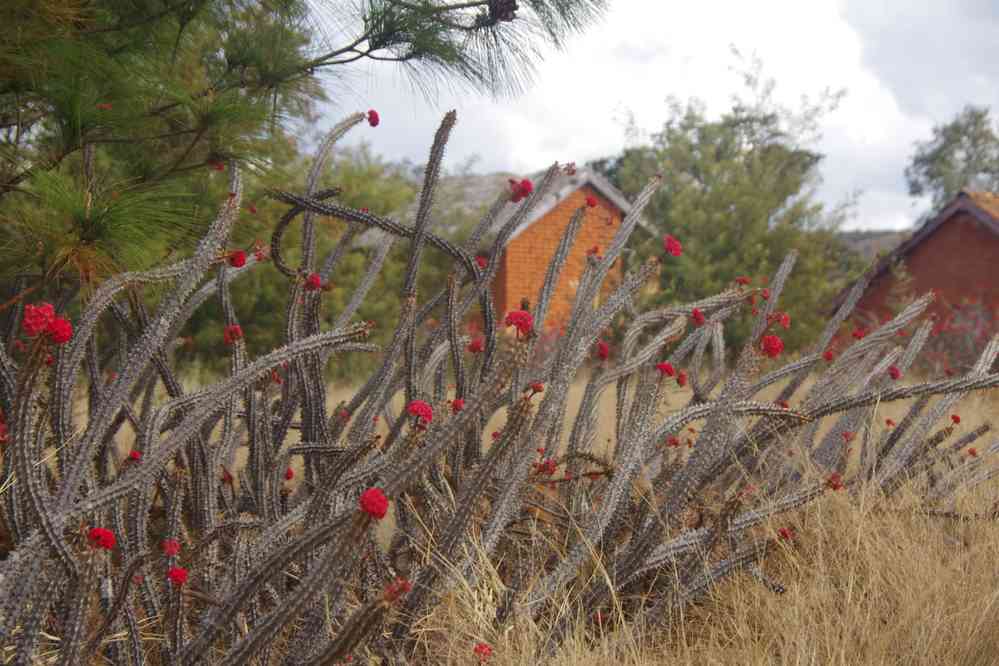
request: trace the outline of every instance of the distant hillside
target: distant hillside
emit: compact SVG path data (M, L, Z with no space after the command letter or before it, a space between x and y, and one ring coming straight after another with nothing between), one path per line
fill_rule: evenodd
M871 261L880 253L888 253L910 235L911 231L876 231L864 230L862 231L846 231L840 233L840 237L849 248L860 255L866 260Z

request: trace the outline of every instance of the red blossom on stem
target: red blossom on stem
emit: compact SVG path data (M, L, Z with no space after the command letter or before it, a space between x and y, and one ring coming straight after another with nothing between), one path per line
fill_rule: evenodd
M739 276L734 280L738 285L743 286L749 285L751 282L751 278L747 276Z
M767 356L771 358L775 358L779 356L784 349L784 344L780 337L773 335L765 335L761 341L761 351Z
M92 548L98 549L112 550L116 544L116 538L113 532L108 529L100 527L94 527L89 530L88 535L88 542Z
M532 390L531 396L540 393L544 392L544 384L540 382L535 382L530 385L531 392Z
M128 455L129 459L136 462L140 461L142 456L141 452L136 450L131 450Z
M432 421L433 415L432 407L424 401L420 400L413 400L408 404L406 409L409 414L417 417L424 423L428 423Z
M686 385L688 377L688 373L682 369L678 374L676 380L679 387L683 387Z
M60 345L64 344L73 338L73 329L72 325L68 320L61 317L57 317L46 327L46 333L51 341L55 344Z
M167 577L173 585L179 587L185 584L188 578L188 570L182 567L174 566L168 569L167 573Z
M672 377L675 375L675 370L672 364L668 362L661 362L656 365L656 369L660 372L661 376L665 376Z
M161 549L165 556L169 557L173 557L177 556L181 548L180 544L177 540L168 538L163 540L161 543Z
M830 362L834 359L834 355L832 350L827 350L823 353L823 357L825 361Z
M952 414L950 418L951 418L952 424L957 425L961 423L961 418L960 416L956 414Z
M505 326L514 326L517 330L517 335L518 339L522 335L526 335L530 333L533 327L533 317L529 312L522 310L515 310L508 313L505 318Z
M671 256L678 257L682 255L682 245L679 240L672 236L667 234L663 239L664 251Z
M483 642L478 642L473 649L473 653L479 657L480 662L485 661L491 657L493 652L492 647Z
M608 343L602 340L598 340L596 344L596 355L601 361L605 361L609 358L610 350Z
M851 334L854 339L859 340L863 339L866 335L865 329L859 327L855 329Z
M284 480L288 481L292 480L294 477L294 472L293 468L289 466L289 467L286 468L284 475Z
M769 288L764 288L761 292L761 297L765 300L769 300L770 295L770 291Z
M230 345L234 343L234 342L243 338L243 332L241 326L238 324L233 324L225 327L223 333L223 340L225 344Z
M693 308L691 314L691 318L695 326L702 326L706 320L704 315L702 311L698 308Z
M834 491L840 490L844 487L844 483L841 474L837 473L832 473L827 479L825 483L828 488Z
M359 498L359 505L361 510L376 520L380 520L385 517L388 509L388 500L383 491L377 487L372 487L364 491Z
M968 455L971 457L977 457L978 453L976 448L972 447L967 450Z
M782 527L777 530L778 537L783 540L789 542L794 540L795 536L795 532L793 528L789 527Z
M55 318L54 306L48 302L35 305L31 304L25 305L22 323L22 329L27 336L32 337L36 336L44 332Z
M304 286L307 291L319 291L322 287L322 277L317 273L310 273L305 280Z
M400 598L412 590L412 583L402 576L396 578L385 587L383 594L384 601L391 604L396 602Z
M598 204L597 198L591 195L587 195L585 199L586 206L590 208L595 208Z
M242 250L237 250L230 253L228 257L228 261L229 265L235 268L240 268L246 265L246 252Z
M466 348L468 352L473 353L481 353L484 349L484 341L482 337L477 337L470 341L470 342Z
M371 108L367 113L367 121L371 127L377 127L380 122L380 117L377 111Z
M457 398L451 401L452 413L456 414L463 410L465 402L465 400L461 398Z
M600 250L598 245L595 245L590 248L586 251L587 256L599 256L599 254Z
M481 255L476 255L475 260L480 269L485 269L488 265L488 257Z
M517 203L526 198L533 192L533 183L528 179L523 179L519 181L513 179L509 179L509 183L511 192L510 202Z
M893 365L888 368L888 373L892 380L897 380L901 378L902 374L900 369L896 366Z
M897 424L896 423L893 419L889 418L887 418L885 422L886 426L889 427L893 427Z

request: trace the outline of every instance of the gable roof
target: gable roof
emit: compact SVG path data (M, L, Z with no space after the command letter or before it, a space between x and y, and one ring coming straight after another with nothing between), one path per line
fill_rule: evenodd
M945 223L956 215L962 213L969 214L999 238L999 194L988 192L962 189L937 215L928 221L868 269L864 276L871 282L890 270L895 263L910 253L918 246L929 238ZM852 287L852 284L842 290L833 301L831 310L836 310L843 302Z
M570 176L566 175L560 176L555 188L536 204L530 214L512 233L510 237L511 241L550 212L569 196L584 186L589 186L605 197L626 216L634 208L627 197L603 176L591 169L578 167L575 174ZM515 209L510 207L500 215L492 229L500 229L515 213ZM638 228L650 233L654 233L648 220L643 216L638 223ZM534 175L532 179L536 181L543 177L544 171Z

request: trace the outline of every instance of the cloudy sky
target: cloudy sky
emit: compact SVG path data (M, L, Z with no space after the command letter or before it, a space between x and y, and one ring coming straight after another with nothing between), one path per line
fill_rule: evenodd
M999 56L992 51L999 42L999 4L991 0L760 0L705 0L670 2L659 0L612 0L603 21L571 39L563 52L548 52L529 91L516 99L498 100L472 94L442 91L433 102L414 92L403 74L391 64L379 63L350 72L349 85L338 91L328 117L373 107L381 111L382 126L352 133L350 142L367 141L375 152L387 158L423 162L442 113L454 107L460 120L452 136L446 164L453 169L476 156L475 172L533 172L555 161L579 163L618 152L628 143L624 124L630 114L643 132L656 132L668 116L667 97L701 98L713 117L730 108L732 94L744 92L729 45L762 61L764 76L776 79L775 101L797 110L804 94L815 102L825 88L848 90L837 109L824 117L816 146L825 156L819 197L831 207L860 192L848 228L907 228L929 204L907 195L903 172L916 141L930 138L932 126L949 121L966 103L999 107Z

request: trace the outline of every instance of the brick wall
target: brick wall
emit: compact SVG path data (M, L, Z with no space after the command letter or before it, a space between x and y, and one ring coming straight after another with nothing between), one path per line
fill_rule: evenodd
M968 213L958 213L912 250L905 259L905 265L912 278L912 290L917 296L932 290L937 293L937 299L928 311L944 314L946 309L945 303L960 304L965 297L979 299L993 308L999 307L999 238ZM890 272L874 280L858 305L858 310L882 320L891 313L886 303L894 280Z
M597 207L586 210L585 219L559 278L547 319L547 326L556 326L564 324L569 315L577 286L585 265L587 250L596 245L604 253L620 226L622 215L615 205L588 186L584 186L570 195L541 219L537 221L509 243L502 257L494 287L494 296L498 314L501 319L507 311L518 308L522 298L528 298L534 307L550 261L575 210L585 204L586 196L595 196L598 202ZM612 267L604 286L605 294L621 281L621 268L619 259Z

